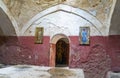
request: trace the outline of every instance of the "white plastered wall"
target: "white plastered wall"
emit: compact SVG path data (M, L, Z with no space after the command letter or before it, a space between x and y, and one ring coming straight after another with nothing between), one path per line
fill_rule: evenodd
M35 28L38 27L44 27L44 36L50 36L51 38L56 34L65 34L67 36L78 36L79 34L79 27L90 27L90 35L93 36L104 36L108 35L108 33L109 27L103 25L97 18L86 11L81 9L72 7L67 5L61 4L54 6L45 10L41 12L35 16L29 21L24 25L21 31L21 34L19 35L30 36L34 36L35 34Z

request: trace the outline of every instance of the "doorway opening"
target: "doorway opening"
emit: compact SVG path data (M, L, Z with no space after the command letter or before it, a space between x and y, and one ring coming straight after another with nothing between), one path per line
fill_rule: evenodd
M55 66L58 67L68 66L69 60L69 44L66 42L68 42L66 38L61 38L61 39L57 41L56 46L56 53Z
M70 44L69 39L69 38L63 34L56 34L58 35L54 35L51 40L50 45L50 55L49 66L54 67L64 67L69 66L69 60L70 46L69 42Z

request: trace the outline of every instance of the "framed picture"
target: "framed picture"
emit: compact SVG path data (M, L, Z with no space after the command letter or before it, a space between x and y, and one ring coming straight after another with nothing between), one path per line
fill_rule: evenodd
M80 27L79 32L79 41L80 45L89 45L90 43L90 38L89 40L90 36L90 28L88 27Z
M43 42L43 36L44 28L42 27L36 27L35 34L35 43L40 44L44 43Z

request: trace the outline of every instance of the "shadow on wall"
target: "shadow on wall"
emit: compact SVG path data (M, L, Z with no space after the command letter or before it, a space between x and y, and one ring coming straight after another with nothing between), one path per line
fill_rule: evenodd
M36 47L37 43L35 46L34 42L31 42L34 41L34 37L24 37L26 38L22 37L18 37L16 34L16 33L15 29L10 20L3 10L0 7L0 63L8 65L21 64L33 64L37 63L37 64L42 64L43 61L43 64L48 65L46 61L47 57L44 58L44 55L46 55L48 51L45 50L45 51L42 52L41 52L43 55L42 54L41 56L43 56L42 58L43 59L42 62L40 57L40 60L39 59L38 54L39 56L41 55L39 54L41 53L37 54L37 52L41 51L39 50L43 51L41 49L43 49L43 47L47 44L48 46L48 43L44 40L46 43L45 45L45 43ZM22 41L23 39L23 43L21 42L20 41L19 43L20 38L22 39L20 40ZM27 42L29 44L24 44ZM44 53L46 52L46 54L44 54L42 53L45 52ZM48 39L50 38L45 38ZM19 38L19 40L17 39ZM31 41L29 41L30 39ZM46 49L46 47L44 48ZM37 62L35 61L37 60ZM38 59L39 61L38 63L38 61ZM45 60L45 64L44 62Z
M1 46L5 43L6 43L7 40L6 40L5 36L2 35L4 35L2 29L0 27L0 46Z
M11 46L13 46L17 44L18 43L18 39L16 34L15 29L10 20L3 10L0 8L0 63L2 63L2 59L4 59L8 57L3 58L3 55L7 56L6 55L7 52L9 56L10 54L8 52L12 51L13 54L15 54L13 53L18 51L13 48L8 48Z
M0 35L11 36L16 36L15 28L14 27L11 22L11 21L4 11L0 8L0 28L3 33L1 34Z
M120 0L117 0L114 11L112 17L111 24L109 32L110 35L120 35L120 24L119 19L120 21L120 14L119 16L120 10Z
M18 41L16 34L15 29L10 20L4 11L0 8L0 46L1 46L6 43L10 42L13 43ZM12 39L12 36L14 36L14 39ZM11 36L11 37L10 38L10 36Z
M9 42L13 43L17 41L18 41L16 34L15 29L10 20L6 13L1 9L3 8L0 8L0 46L1 46L6 43ZM9 36L14 36L14 40L12 37ZM15 38L15 36L16 36L16 37ZM11 41L11 39L12 39L12 40Z

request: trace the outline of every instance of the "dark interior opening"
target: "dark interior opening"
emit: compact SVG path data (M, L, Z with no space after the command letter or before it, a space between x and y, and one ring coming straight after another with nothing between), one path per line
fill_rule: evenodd
M63 38L59 40L58 41L56 44L56 67L63 67L68 66L69 62L69 48L68 39Z

